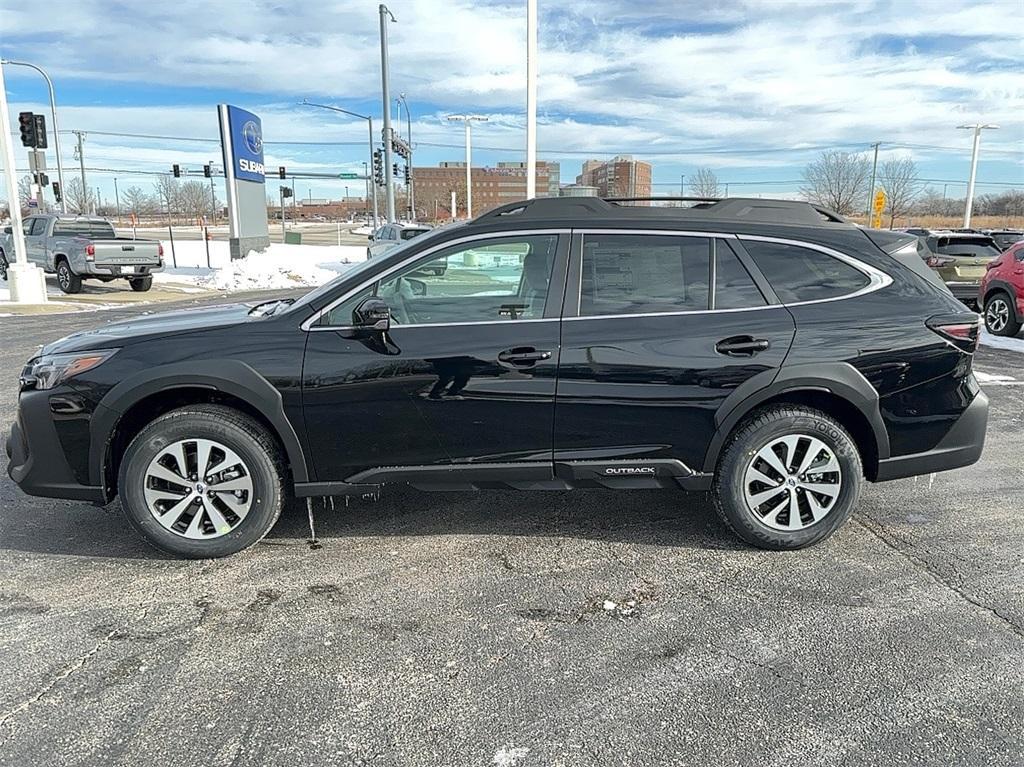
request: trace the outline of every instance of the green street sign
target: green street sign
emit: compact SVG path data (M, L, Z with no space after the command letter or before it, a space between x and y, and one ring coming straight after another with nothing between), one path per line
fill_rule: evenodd
M359 178L358 174L354 173L339 173L338 176L339 179L355 179Z

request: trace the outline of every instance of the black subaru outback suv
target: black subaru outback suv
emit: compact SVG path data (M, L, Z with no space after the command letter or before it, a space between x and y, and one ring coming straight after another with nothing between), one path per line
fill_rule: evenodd
M295 300L156 315L72 335L44 347L22 372L18 415L7 445L10 474L26 493L107 504L118 495L129 522L155 546L185 557L223 557L258 542L272 527L287 496L362 495L394 482L426 489L562 490L581 487L709 489L725 523L749 544L773 549L796 549L827 538L851 515L864 481L879 481L966 466L980 458L989 406L971 371L979 322L928 272L910 235L862 229L805 202L734 199L675 208L633 206L591 197L520 202L423 235Z

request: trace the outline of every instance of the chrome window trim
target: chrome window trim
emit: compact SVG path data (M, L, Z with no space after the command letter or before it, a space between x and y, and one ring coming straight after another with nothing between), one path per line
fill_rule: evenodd
M563 321L639 317L653 317L755 311L775 308L803 306L848 299L871 293L893 284L893 278L884 272L855 258L828 247L800 240L758 235L740 235L714 232L645 230L588 228L590 229L574 229L573 233L582 235L598 233L639 235L646 234L689 236L728 239L760 241L791 245L818 251L835 258L855 268L868 278L868 284L859 290L839 296L791 303L783 302L763 306L728 309L707 309L627 314L594 315L563 317ZM577 289L581 300L582 276Z
M449 240L435 245L411 255L406 259L374 275L348 291L314 314L301 323L300 329L307 332L328 330L332 331L352 329L352 326L335 326L313 327L314 323L338 305L365 288L412 263L441 250L454 246L483 239L502 239L519 236L552 235L569 235L572 230L568 228L552 228L550 229L530 229L506 231L491 231ZM517 319L456 323L426 323L419 325L400 325L401 328L458 325L503 324L544 321L558 318L538 318L536 319Z

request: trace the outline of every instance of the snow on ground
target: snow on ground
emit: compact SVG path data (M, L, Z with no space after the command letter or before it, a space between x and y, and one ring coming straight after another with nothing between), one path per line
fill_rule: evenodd
M1011 338L991 335L982 325L980 340L981 345L1022 353L1024 353L1024 337L1019 336Z
M230 259L229 243L221 241L175 241L173 261L169 241L163 241L165 264L165 271L154 274L154 281L160 283L191 284L201 288L230 291L264 289L278 289L321 285L367 258L365 246L345 245L339 246L271 244L263 253L252 251L245 257L234 261ZM207 266L207 244L209 248L209 266Z

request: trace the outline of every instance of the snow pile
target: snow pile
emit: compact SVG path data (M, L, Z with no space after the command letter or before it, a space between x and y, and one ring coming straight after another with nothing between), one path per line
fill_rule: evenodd
M272 244L263 252L250 251L245 258L231 261L228 242L209 241L209 267L207 259L206 243L202 241L176 241L173 260L169 241L164 241L165 271L154 274L154 280L159 283L191 284L202 288L221 291L268 290L318 286L332 279L366 258L366 248L361 246L336 246Z
M981 330L980 341L981 345L1010 351L1014 351L1024 353L1024 338L1019 336L1013 337L996 336L991 334L982 326Z

